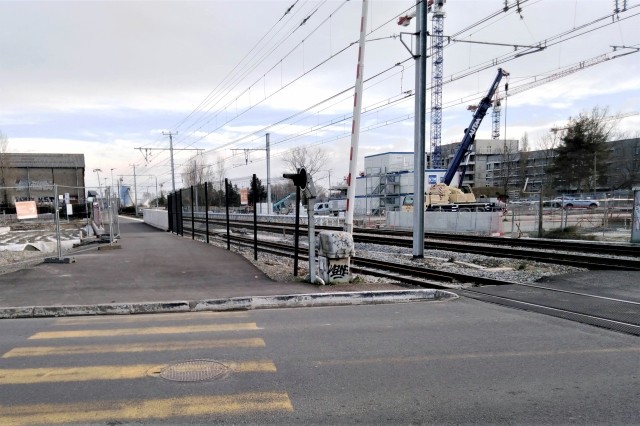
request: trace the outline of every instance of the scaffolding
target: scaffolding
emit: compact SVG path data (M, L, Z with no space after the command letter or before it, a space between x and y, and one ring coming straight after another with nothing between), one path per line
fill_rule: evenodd
M371 167L366 169L366 183L365 187L366 211L372 215L382 215L389 211L396 211L400 209L402 199L401 192L400 172L395 171L390 173L386 168L380 167Z

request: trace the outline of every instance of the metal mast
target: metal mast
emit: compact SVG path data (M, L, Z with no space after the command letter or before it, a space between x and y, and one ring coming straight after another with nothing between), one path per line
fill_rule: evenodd
M432 61L431 124L430 130L431 142L431 168L442 168L441 143L442 113L442 92L443 70L443 30L445 13L443 9L445 0L437 0L433 2L432 17L432 31L431 35Z
M497 89L494 99L492 113L492 139L496 140L500 138L500 132L501 110L501 99Z
M428 9L424 0L417 0L416 31L418 35L417 46L418 54L416 58L415 122L414 129L414 198L413 221L413 246L412 251L414 259L424 258L424 204L425 196L424 191L426 139L425 135L426 113L426 71L427 15Z

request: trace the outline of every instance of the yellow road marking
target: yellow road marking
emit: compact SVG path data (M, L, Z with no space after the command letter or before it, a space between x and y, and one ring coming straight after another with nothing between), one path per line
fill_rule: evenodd
M4 354L2 358L61 355L89 354L100 353L126 353L149 352L157 352L198 349L206 349L230 347L266 347L264 340L260 338L248 338L244 339L229 339L188 341L174 342L170 345L165 342L160 343L106 345L89 345L67 346L53 347L55 346L21 347L15 348Z
M138 379L159 374L160 370L167 365L116 365L73 367L62 367L15 369L0 369L0 385L63 382L75 382L101 380L115 380ZM232 362L217 361L228 367L232 372L239 373L262 372L276 372L275 364L271 361L266 360L262 361Z
M30 339L48 339L71 338L111 337L118 336L143 335L168 334L175 334L228 331L251 330L258 330L256 323L236 323L234 324L196 325L192 326L172 327L123 328L121 329L103 329L58 331L44 332L39 332L28 338Z
M327 365L348 365L371 364L381 363L385 364L392 363L403 363L424 362L440 360L461 360L506 357L525 357L566 355L577 354L617 353L634 352L640 352L640 347L627 347L625 348L608 348L586 349L548 351L499 352L458 354L448 355L436 355L404 357L390 357L368 358L354 359L332 360L323 360L313 361L314 365L320 366Z
M145 321L153 322L174 321L180 321L199 320L211 318L230 318L247 317L250 315L246 312L234 311L232 312L208 312L192 313L154 314L122 315L118 316L109 315L105 316L81 317L77 318L69 317L55 319L55 325L87 325L99 323L133 323Z
M0 425L22 426L40 424L95 423L113 420L124 421L142 421L166 419L191 416L243 414L257 412L293 412L293 406L286 392L255 392L216 396L195 396L149 400L127 401L99 402L80 404L38 404L15 406L6 406L0 405Z

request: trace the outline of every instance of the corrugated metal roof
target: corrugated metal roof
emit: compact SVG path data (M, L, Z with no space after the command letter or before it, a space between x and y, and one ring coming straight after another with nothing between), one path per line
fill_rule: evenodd
M29 153L7 153L7 162L9 167L20 168L18 167L41 168L85 168L84 154L51 154Z

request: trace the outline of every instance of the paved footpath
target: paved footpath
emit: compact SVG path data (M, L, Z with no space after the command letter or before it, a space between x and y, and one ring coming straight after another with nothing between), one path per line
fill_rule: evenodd
M240 309L251 309L263 307L334 304L350 304L439 299L456 296L450 293L431 290L403 290L395 292L333 293L311 294L317 292L317 287L311 284L275 282L242 256L222 248L197 242L156 229L137 220L123 218L120 225L122 237L120 243L121 249L106 250L95 247L68 255L76 261L68 264L46 263L0 276L0 318L94 314L110 314Z

